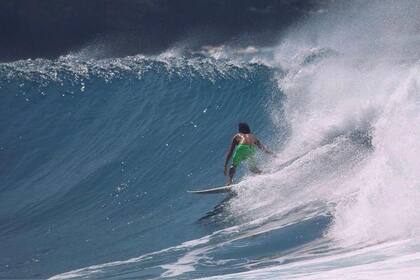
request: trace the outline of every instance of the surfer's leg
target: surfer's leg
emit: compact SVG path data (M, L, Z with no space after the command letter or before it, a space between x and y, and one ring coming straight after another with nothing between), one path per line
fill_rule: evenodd
M257 174L262 174L262 171L258 168L255 166L250 166L249 169L252 173Z
M235 174L236 170L236 167L235 166L231 166L229 170L229 175L228 180L226 184L228 186L232 184L233 182L233 178Z
M261 174L262 172L257 166L257 162L255 158L256 157L250 157L247 162L248 163L248 167L251 172L255 174Z

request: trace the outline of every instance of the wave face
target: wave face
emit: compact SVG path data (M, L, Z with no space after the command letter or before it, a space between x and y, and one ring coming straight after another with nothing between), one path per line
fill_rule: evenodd
M148 59L136 57L98 61L79 61L71 56L56 61L40 60L3 64L1 68L2 100L1 104L3 132L1 138L2 165L1 212L2 236L8 241L3 243L2 263L8 266L2 277L41 277L95 263L115 260L153 251L200 237L206 230L194 222L218 200L213 197L201 200L186 193L186 189L223 184L223 166L224 154L239 121L247 120L266 138L273 129L266 111L270 100L281 99L270 69L260 65L237 66L208 59Z
M420 202L420 77L416 15L420 10L416 2L372 2L349 6L337 6L324 17L314 16L287 32L277 48L210 48L194 54L180 55L175 49L154 57L137 56L97 60L81 55L66 56L55 60L25 60L0 65L1 128L0 141L0 237L0 278L103 279L196 279L349 279L405 279L416 279L420 274L420 213L417 208ZM254 177L244 169L240 170L236 196L214 195L194 196L186 190L222 185L225 179L222 170L225 152L239 121L247 121L262 141L276 151L277 158L259 157L260 166L267 172Z

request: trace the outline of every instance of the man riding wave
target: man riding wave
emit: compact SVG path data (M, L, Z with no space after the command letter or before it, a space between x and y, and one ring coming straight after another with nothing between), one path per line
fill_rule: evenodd
M236 172L236 168L243 162L247 163L250 171L256 174L262 173L262 171L257 167L255 157L257 148L268 154L274 155L273 152L266 148L259 140L256 136L252 134L249 125L246 123L239 123L239 132L234 136L231 144L227 154L224 166L224 174L229 176L228 177L227 185L231 185L233 182L233 178ZM232 157L232 164L228 170L227 168L229 161Z

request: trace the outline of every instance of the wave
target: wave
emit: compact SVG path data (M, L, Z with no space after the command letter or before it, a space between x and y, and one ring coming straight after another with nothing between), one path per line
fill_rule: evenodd
M138 242L144 243L140 252L148 252L198 236L200 230L193 227L190 233L155 243L145 242L162 232L160 226L182 230L200 211L195 208L194 200L184 192L196 185L221 184L225 180L219 171L225 148L238 121L245 119L251 124L260 124L257 128L263 136L271 130L265 113L267 101L282 97L273 95L273 71L262 65L238 65L207 59L146 58L137 56L121 59L89 60L73 57L64 57L57 60L28 60L0 65L2 98L1 108L4 132L1 137L2 155L1 197L2 210L0 214L2 235L7 241L4 252L18 252L11 255L3 255L3 262L11 267L3 275L21 277L38 277L38 271L45 273L118 258L139 252L137 247L115 256L105 249L100 255L83 255L87 247L92 252L102 248L112 248L117 239L123 242L119 245L127 248ZM47 260L64 258L69 253L72 257L74 264L62 262L50 270ZM22 247L30 239L36 246ZM215 137L202 137L210 133ZM186 217L180 220L176 219L179 215Z
M325 19L311 18L290 30L277 47L261 49L257 47L236 50L228 47L209 48L199 53L186 54L175 49L153 57L139 56L98 60L76 55L68 56L55 60L26 60L0 65L1 97L2 127L4 131L0 137L2 161L1 166L0 233L4 241L1 252L2 277L96 278L245 279L286 277L292 279L344 279L349 272L357 279L408 279L418 275L419 217L416 210L419 200L419 86L419 67L415 49L409 16L417 9L408 1L390 12L384 25L380 13L395 5L388 1L379 8L376 2L338 11ZM225 151L238 122L247 120L261 139L276 151L276 158L258 158L265 174L254 177L241 169L237 196L224 199L222 195L201 197L189 195L186 190L223 184L222 165ZM392 42L383 39L381 47L369 45L371 38L379 39L385 30L402 31ZM351 45L343 35L345 34L361 35Z

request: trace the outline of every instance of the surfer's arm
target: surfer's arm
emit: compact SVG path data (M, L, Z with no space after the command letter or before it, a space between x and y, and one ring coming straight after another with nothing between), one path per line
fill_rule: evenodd
M260 139L255 139L255 143L258 148L264 152L271 155L275 156L276 155L258 140Z
M229 161L232 157L234 150L238 143L236 135L234 137L227 153L224 165L224 169L226 175L227 172L227 166Z

